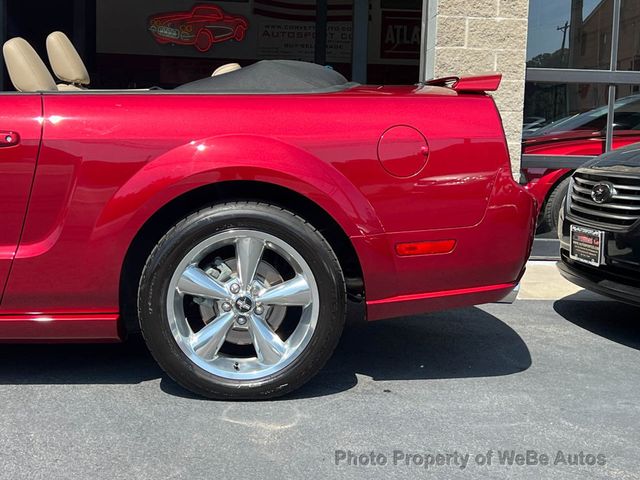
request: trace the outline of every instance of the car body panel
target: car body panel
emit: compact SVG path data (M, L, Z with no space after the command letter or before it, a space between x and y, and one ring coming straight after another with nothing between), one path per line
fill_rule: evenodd
M614 132L612 148L614 150L630 145L640 142L640 132L636 130L631 131L625 130L617 130Z
M5 285L21 234L37 160L42 128L42 103L40 95L7 95L0 97L0 136L4 137L0 145L0 210L2 221L0 229L0 299L1 301ZM5 135L17 135L15 144L4 142Z
M551 155L565 155L596 156L604 153L605 140L603 132L579 131L577 132L561 132L539 138L525 138L523 141L523 153L528 154Z
M2 342L56 343L117 342L122 339L124 332L122 332L118 314L86 313L78 314L59 314L25 313L19 314L3 313L0 317L0 330Z
M328 94L264 95L234 95L113 92L53 93L44 95L43 141L24 233L0 309L0 314L15 316L32 312L53 317L72 315L76 318L107 314L117 323L122 263L132 240L153 214L182 194L207 185L226 182L262 182L286 188L308 198L328 213L351 240L363 270L369 318L374 319L497 299L515 285L523 271L532 238L534 199L512 180L500 118L491 98L480 94L462 94L440 87L360 87ZM430 144L425 166L413 176L400 179L389 174L378 159L377 144L383 133L395 125L408 125L420 131ZM397 242L436 239L453 236L459 242L452 254L402 258L393 253ZM460 290L457 300L439 292ZM411 301L401 296L424 296Z
M423 240L455 239L457 243L453 251L447 254L406 257L394 256L397 274L395 293L385 298L367 297L369 320L440 310L447 304L451 308L467 305L472 296L474 304L499 301L516 286L524 273L525 263L530 254L537 207L530 194L514 183L508 167L499 172L485 217L478 224L463 228L386 234L392 244Z

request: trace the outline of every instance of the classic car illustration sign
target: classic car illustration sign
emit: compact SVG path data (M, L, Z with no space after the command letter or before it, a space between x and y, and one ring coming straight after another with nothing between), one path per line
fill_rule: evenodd
M211 4L195 5L190 11L162 13L150 17L148 28L157 43L163 44L170 43L181 45L193 45L199 52L206 52L210 50L213 44L229 40L242 41L249 26L248 22L243 16L228 14L218 7Z
M96 46L99 53L116 54L229 59L246 63L262 59L279 59L313 60L316 40L316 0L257 0L235 1L216 0L209 2L205 0L97 0L97 19ZM420 33L420 3L410 0L372 3L369 10L367 62L371 64L398 65L417 65L419 57ZM331 0L328 5L327 17L326 56L328 63L351 63L352 53L353 4L351 0Z

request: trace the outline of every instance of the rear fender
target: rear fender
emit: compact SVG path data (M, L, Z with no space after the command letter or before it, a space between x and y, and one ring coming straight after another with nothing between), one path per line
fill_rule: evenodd
M126 230L138 230L160 208L181 195L199 187L227 181L255 181L278 185L298 193L310 199L326 211L342 228L348 236L365 236L382 232L382 227L374 210L358 189L332 166L303 150L275 139L248 135L228 135L193 141L171 150L149 162L125 183L113 196L106 206L98 220L94 234L99 235L112 235L126 224Z
M525 189L536 198L538 209L538 214L544 204L549 194L553 188L565 178L572 171L569 169L559 169L555 170L552 170L546 173L541 177L533 180L524 186Z

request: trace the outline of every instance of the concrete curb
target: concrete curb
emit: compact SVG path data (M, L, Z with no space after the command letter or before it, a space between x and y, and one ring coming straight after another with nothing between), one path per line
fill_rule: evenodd
M572 300L597 301L607 300L606 298L594 293L583 289L569 282L562 277L556 267L556 262L550 261L529 261L527 264L527 270L521 282L521 286L518 298L520 300L558 300L572 295Z

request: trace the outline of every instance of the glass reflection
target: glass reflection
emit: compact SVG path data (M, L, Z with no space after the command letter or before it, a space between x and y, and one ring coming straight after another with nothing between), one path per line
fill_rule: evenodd
M618 55L618 64L617 66L619 70L625 70L640 71L640 1L636 0L623 0L621 7L620 31Z
M611 39L613 16L613 0L530 0L529 27L527 54L527 67L542 68L610 69Z
M561 84L527 83L525 93L525 116L523 138L546 135L552 132L586 130L593 132L606 129L606 122L608 94L608 89L607 85L581 84Z

